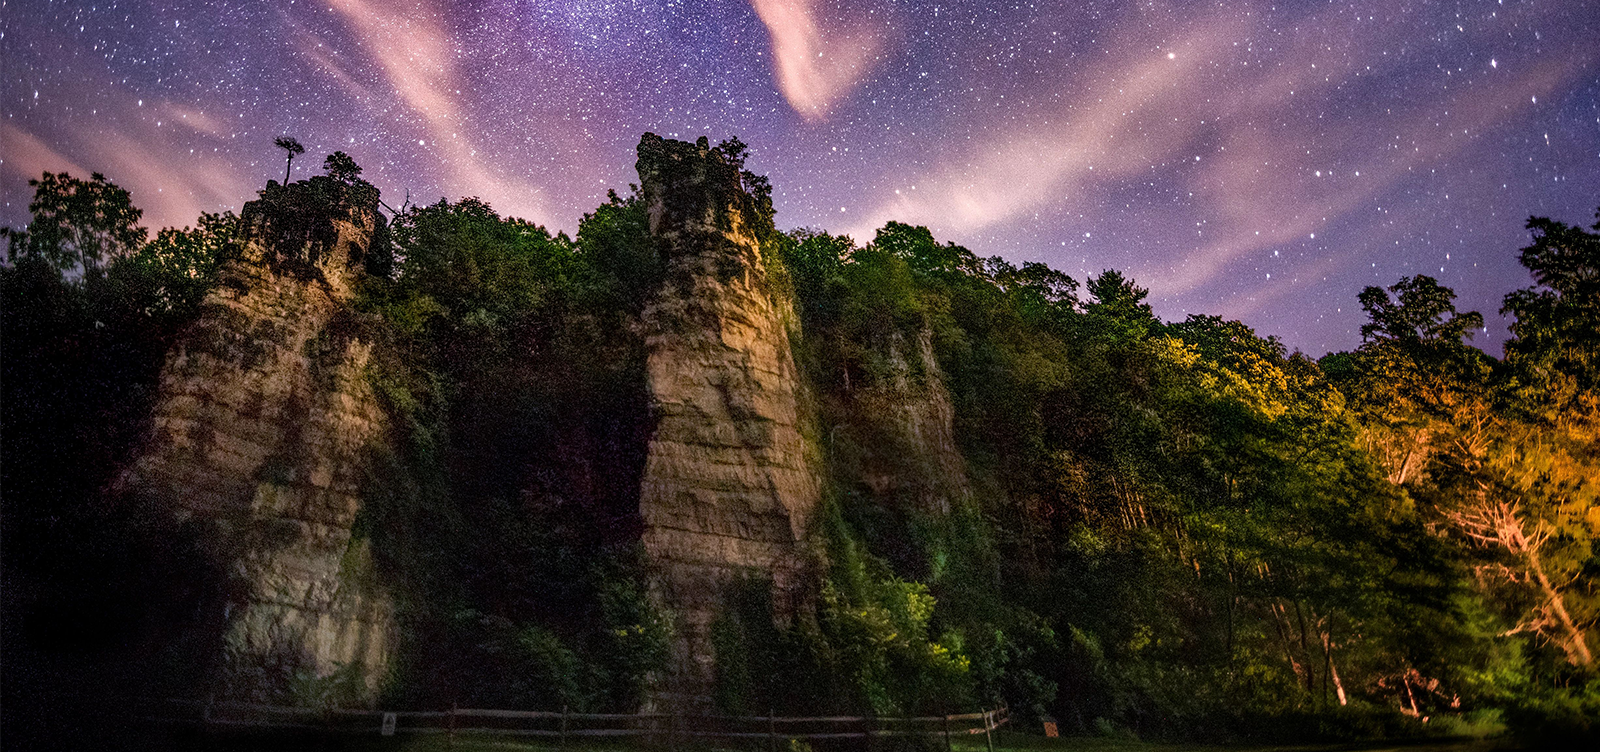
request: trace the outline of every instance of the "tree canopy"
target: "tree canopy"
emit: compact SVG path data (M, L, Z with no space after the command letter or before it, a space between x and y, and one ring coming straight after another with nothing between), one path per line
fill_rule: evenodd
M1424 275L1361 291L1362 345L1315 361L1240 322L1206 314L1162 322L1138 282L1113 269L1081 281L1044 264L984 257L918 226L889 221L867 244L819 229L773 230L770 182L745 170L747 146L733 139L713 147L732 205L755 212L774 309L787 319L821 491L812 603L782 620L757 572L711 628L719 670L715 701L727 713L941 713L1006 703L1024 720L1048 714L1083 732L1210 740L1347 738L1515 728L1575 738L1595 733L1600 704L1593 633L1600 613L1600 232L1534 217L1520 258L1535 283L1504 298L1513 333L1500 359L1471 346L1484 317L1456 309L1455 291ZM382 577L395 584L403 644L388 701L433 709L447 704L636 711L665 660L672 623L652 602L639 552L639 485L654 424L641 322L667 272L652 240L643 196L610 193L571 237L501 213L477 197L406 208L387 219L388 255L368 267L340 324L373 343L366 376L396 426L393 446L375 455L358 524ZM10 263L0 268L6 356L2 363L7 612L83 614L114 604L111 636L60 632L61 645L139 652L166 623L128 593L188 560L173 530L101 497L147 424L163 361L220 288L218 270L240 258L238 218L217 213L149 236L128 193L104 178L45 173L34 185L31 223L7 233ZM276 210L341 216L378 195L348 154L330 154L323 175L261 191ZM161 597L181 603L184 583L173 580ZM304 148L280 138L290 160Z

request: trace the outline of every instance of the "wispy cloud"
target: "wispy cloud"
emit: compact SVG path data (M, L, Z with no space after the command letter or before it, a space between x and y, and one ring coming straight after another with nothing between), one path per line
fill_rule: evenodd
M1087 185L1119 180L1149 171L1152 166L1180 152L1205 128L1204 114L1191 108L1196 73L1244 31L1241 23L1221 17L1158 51L1146 40L1123 40L1116 47L1149 50L1140 61L1118 67L1108 66L1079 75L1086 83L1065 105L1031 119L1027 125L984 136L979 146L946 155L931 171L909 178L918 190L902 192L877 207L854 232L870 237L871 229L890 219L932 223L957 233L981 229L1069 197L1090 195Z
M71 161L45 143L45 139L9 124L0 124L0 138L6 149L5 169L23 178L37 178L43 171L66 172L83 179L96 170L130 191L135 205L144 210L143 224L150 227L190 225L200 213L235 205L250 193L253 185L240 177L235 169L219 156L181 153L161 127L151 123L138 123L131 129L112 132L93 131L83 128L70 128L59 135L79 158ZM79 164L94 165L87 169Z
M437 151L441 167L449 174L442 188L460 194L475 195L488 201L503 212L546 224L552 220L537 187L506 178L491 166L491 159L474 147L470 119L460 103L456 50L440 13L426 3L407 0L330 0L330 5L343 16L364 50L376 61L397 97L421 118L429 137L420 145ZM355 85L343 68L324 55L318 62L336 77Z
M1354 122L1316 132L1286 133L1269 142L1242 130L1228 133L1225 149L1188 182L1216 216L1211 239L1185 255L1169 273L1151 278L1149 282L1175 294L1191 290L1217 277L1236 259L1295 239L1307 238L1352 212L1367 208L1419 169L1463 151L1500 122L1528 106L1535 97L1549 94L1570 77L1570 67L1557 60L1507 77L1501 83L1458 95L1427 109L1396 118L1387 144L1373 143L1367 123ZM1367 165L1337 174L1318 168L1320 160L1300 146L1321 141L1346 154L1343 162ZM1438 112L1450 112L1447 124L1440 121ZM1284 180L1283 172L1296 177Z
M1305 34L1271 40L1271 54L1246 53L1252 41L1265 47L1262 14L1221 11L1164 28L1142 28L1108 46L1137 52L1073 74L1071 91L1043 92L1062 102L1035 115L1018 115L1026 124L993 130L968 147L941 154L927 171L904 176L903 183L917 187L885 198L849 232L861 238L889 219L929 224L944 232L973 233L1046 209L1096 215L1106 211L1098 202L1131 184L1156 178L1191 191L1193 212L1208 219L1192 242L1159 250L1171 263L1145 271L1140 279L1161 295L1179 295L1211 282L1241 257L1314 233L1390 191L1414 171L1459 153L1487 132L1582 73L1586 60L1556 58L1515 73L1501 69L1469 86L1422 88L1424 95L1398 104L1378 124L1348 108L1349 89L1363 86L1362 76L1394 74L1400 64L1364 53L1389 47L1404 30L1369 27L1331 44L1325 30L1340 27L1330 18L1308 20ZM1326 169L1333 163L1346 167L1337 177Z
M0 165L7 171L25 180L39 177L44 171L76 173L85 178L89 172L30 133L7 123L0 123L0 150L5 153L0 159Z
M774 71L780 90L794 110L807 120L820 121L869 74L882 59L888 40L886 17L881 14L871 14L840 23L828 23L814 0L751 0L752 5L769 32Z

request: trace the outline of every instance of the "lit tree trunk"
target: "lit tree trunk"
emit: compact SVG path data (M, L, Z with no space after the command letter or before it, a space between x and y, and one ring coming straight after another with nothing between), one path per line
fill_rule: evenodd
M1322 642L1325 659L1325 679L1324 686L1326 691L1328 679L1332 682L1339 704L1343 706L1347 705L1347 697L1332 657L1332 645L1334 616L1330 612L1327 630L1321 633Z
M1426 428L1416 428L1409 431L1400 427L1370 427L1361 433L1361 441L1387 471L1386 480L1395 485L1403 485L1418 475L1431 456L1433 432Z
M1274 625L1285 651L1285 656L1298 683L1309 675L1309 671L1305 669L1297 658L1295 652L1293 639L1290 635L1292 627L1289 622L1286 610L1280 603L1274 602L1268 605L1274 618Z
M1538 585L1545 600L1531 619L1511 630L1507 634L1528 631L1549 635L1565 652L1570 663L1582 666L1592 665L1593 657L1586 643L1586 635L1573 620L1565 605L1563 594L1549 579L1544 569L1540 550L1550 534L1541 524L1529 534L1518 514L1518 504L1488 500L1486 493L1481 493L1477 504L1449 513L1449 519L1471 539L1485 545L1502 547L1521 560L1527 572Z
M1227 611L1227 653L1229 661L1230 669L1234 666L1235 646L1235 610L1238 599L1235 569L1234 553L1231 547L1228 551L1228 563L1229 597Z
M1305 683L1308 694L1314 699L1315 683L1313 656L1310 652L1307 626L1304 611L1298 599L1294 601L1300 636L1300 651L1307 657L1306 666Z

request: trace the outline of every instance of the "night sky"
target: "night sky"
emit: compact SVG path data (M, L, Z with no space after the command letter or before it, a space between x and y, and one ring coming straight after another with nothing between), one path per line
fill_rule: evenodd
M889 218L919 224L982 255L1048 263L1077 277L1120 268L1146 287L1164 320L1205 312L1241 320L1313 355L1359 344L1359 289L1421 272L1438 278L1491 322L1476 342L1497 355L1506 322L1494 314L1504 293L1530 283L1516 259L1531 213L1588 225L1600 200L1600 2L1588 0L1401 2L979 2L904 0L483 0L472 2L397 0L101 1L0 0L0 225L24 225L30 178L45 170L103 174L130 190L149 227L190 224L202 210L236 209L285 166L271 139L290 134L307 145L295 176L310 176L333 149L351 153L392 205L477 195L507 213L572 233L581 215L633 180L634 145L645 130L688 140L737 135L751 145L750 168L772 179L779 228L822 228L866 241Z

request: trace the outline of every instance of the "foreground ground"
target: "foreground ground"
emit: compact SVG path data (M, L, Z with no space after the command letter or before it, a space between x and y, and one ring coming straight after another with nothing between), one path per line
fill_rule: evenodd
M215 750L222 752L278 752L282 750L347 750L365 752L658 752L663 747L613 742L561 744L541 741L527 742L497 738L448 737L441 735L405 738L351 737L338 738L274 737L190 738L178 743L177 748ZM1506 752L1529 749L1507 740L1478 740L1470 739L1310 745L1233 745L1167 744L1095 737L1069 737L1054 739L1002 731L994 736L994 752L1056 751L1061 752ZM808 748L781 740L775 750L764 744L740 746L705 745L685 748L697 752L802 752ZM983 737L979 736L952 740L951 752L989 752ZM855 751L861 747L818 747L816 752L834 749ZM937 742L920 752L941 752L943 745ZM890 747L878 747L874 752L892 752Z

